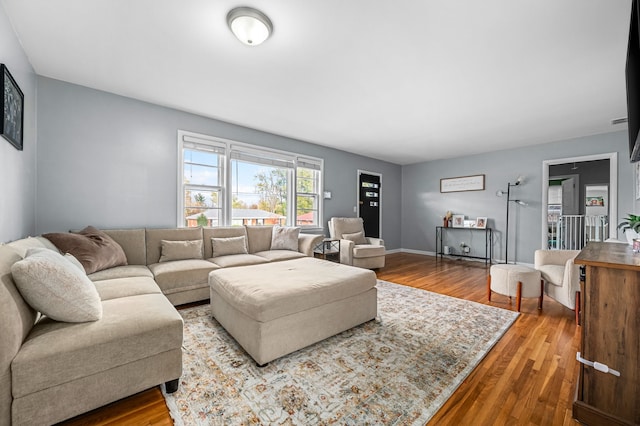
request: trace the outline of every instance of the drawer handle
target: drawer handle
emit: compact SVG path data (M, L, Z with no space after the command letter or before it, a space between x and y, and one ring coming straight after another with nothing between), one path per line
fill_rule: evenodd
M609 373L615 376L620 377L620 372L611 368L604 364L587 360L581 357L581 353L577 351L576 357L577 361L593 368L604 373Z

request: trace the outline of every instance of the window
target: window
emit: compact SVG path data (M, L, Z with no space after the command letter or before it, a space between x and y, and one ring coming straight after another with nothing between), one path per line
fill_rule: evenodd
M295 154L179 131L180 172L179 179L178 220L179 226L266 225L296 225L304 227L317 228L321 226L321 201L323 160L315 158L302 157Z

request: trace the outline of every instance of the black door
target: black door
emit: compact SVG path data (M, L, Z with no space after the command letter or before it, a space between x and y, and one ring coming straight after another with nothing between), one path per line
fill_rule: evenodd
M364 221L365 236L371 237L380 238L380 213L381 191L381 176L368 174L360 172L359 179L359 215Z

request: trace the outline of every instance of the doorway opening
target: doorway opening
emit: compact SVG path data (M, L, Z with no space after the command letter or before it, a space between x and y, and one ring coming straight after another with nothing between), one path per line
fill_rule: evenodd
M617 172L618 166L617 153L608 153L543 161L542 192L542 232L541 247L555 249L580 249L589 241L596 240L603 241L609 238L617 238L617 228L609 224L617 224ZM607 165L608 173L595 174L588 169L603 171Z
M358 217L362 217L364 224L364 230L367 237L381 238L382 233L381 226L381 187L382 175L379 173L358 170Z

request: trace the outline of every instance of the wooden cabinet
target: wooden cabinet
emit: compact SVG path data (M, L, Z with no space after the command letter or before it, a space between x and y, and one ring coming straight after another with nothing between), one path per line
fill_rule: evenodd
M575 264L584 265L585 279L581 284L582 302L581 316L582 322L581 357L586 360L599 363L619 372L619 377L584 364L580 365L576 400L573 405L573 417L586 425L640 425L640 254L633 253L631 246L624 244L590 242L575 259Z

